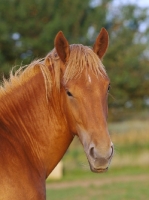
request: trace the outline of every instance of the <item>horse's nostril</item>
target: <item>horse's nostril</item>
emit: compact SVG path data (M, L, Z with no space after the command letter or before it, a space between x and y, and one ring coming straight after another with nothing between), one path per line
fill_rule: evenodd
M97 147L91 146L89 150L89 155L93 160L94 158L94 160L103 158L104 159L109 159L107 160L111 159L114 153L114 148L112 144L111 147L108 152L107 150L107 153L104 153L103 151L103 154L99 154L102 153L98 151L100 150L97 151L96 148Z
M94 157L94 147L91 147L90 150L89 154L93 159Z
M113 156L114 150L114 148L112 144L111 146L111 154L108 159L109 159Z

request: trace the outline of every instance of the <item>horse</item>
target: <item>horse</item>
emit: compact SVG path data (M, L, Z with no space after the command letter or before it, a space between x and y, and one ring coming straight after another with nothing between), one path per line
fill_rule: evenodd
M113 155L114 148L109 135L107 124L107 120L108 110L107 101L110 85L110 81L103 65L101 61L107 50L109 37L106 29L102 28L94 43L93 48L79 44L69 44L62 31L57 32L54 42L54 49L43 58L32 61L27 67L20 67L14 74L11 70L9 80L4 79L0 89L0 199L6 200L10 199L15 200L42 200L46 199L45 181L50 173L61 159L67 150L74 137L78 137L83 146L91 171L99 173L107 171Z

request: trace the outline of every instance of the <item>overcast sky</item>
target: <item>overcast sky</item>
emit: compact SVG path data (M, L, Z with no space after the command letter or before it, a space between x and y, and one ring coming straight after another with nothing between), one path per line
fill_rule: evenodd
M149 9L149 0L113 0L112 3L113 4L116 6L119 5L128 4L132 3L133 4L137 4L142 7L148 7ZM101 2L101 0L92 0L91 4L90 5L94 7L98 6Z
M149 7L149 0L113 0L114 5L124 4L128 4L132 3L133 4L137 4L142 7Z

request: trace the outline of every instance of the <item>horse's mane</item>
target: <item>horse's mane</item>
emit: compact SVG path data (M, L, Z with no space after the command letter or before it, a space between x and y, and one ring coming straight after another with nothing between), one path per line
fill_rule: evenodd
M70 56L68 62L66 66L66 70L64 76L64 82L66 83L70 80L74 78L78 78L81 74L84 69L87 69L85 70L91 69L94 73L94 74L98 76L99 74L102 75L106 75L106 72L104 67L102 63L98 57L92 50L92 49L86 46L84 46L80 44L78 45L74 44L70 46Z
M54 49L43 59L36 60L27 66L21 67L14 74L12 69L11 73L10 71L10 76L9 80L3 80L3 84L0 88L0 96L10 91L14 88L19 86L26 82L36 74L40 72L42 72L45 84L47 94L51 90L53 83L53 73L54 75L55 83L57 88L60 89L60 66L62 62L58 56L55 49ZM106 77L106 72L104 67L102 63L98 57L92 50L92 49L86 46L84 46L80 44L72 44L74 45L70 45L70 56L68 61L66 64L66 69L63 78L64 85L65 84L70 80L73 79L77 79L81 74L84 69L88 70L89 68L93 71L96 76L101 75L105 75Z

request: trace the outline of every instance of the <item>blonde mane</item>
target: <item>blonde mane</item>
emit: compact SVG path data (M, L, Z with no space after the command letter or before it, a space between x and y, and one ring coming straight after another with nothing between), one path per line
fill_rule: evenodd
M46 95L52 90L52 86L55 85L58 90L60 89L60 66L62 63L59 58L57 54L55 49L53 49L44 59L40 59L32 62L32 63L27 66L22 67L13 74L13 71L10 72L10 76L9 80L4 80L2 85L0 88L0 96L6 92L8 92L14 88L15 88L27 81L38 73L42 72L43 77L44 79L46 91ZM92 49L86 46L84 46L80 44L72 44L74 45L70 45L70 56L68 61L66 64L66 69L64 74L63 79L64 84L66 84L69 80L76 79L80 76L84 69L89 70L87 69L91 69L97 77L100 73L101 76L107 76L105 69L102 63L98 57L92 50Z
M91 69L97 77L100 73L100 75L106 75L106 72L104 67L102 63L98 57L93 51L92 49L86 46L84 46L80 44L74 44L70 46L70 56L68 62L66 66L66 68L64 76L64 82L66 83L70 80L75 78L75 79L79 77L84 69L89 70L87 69Z

